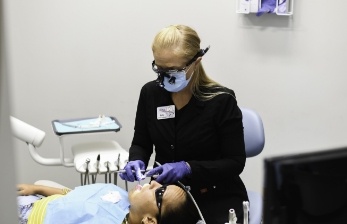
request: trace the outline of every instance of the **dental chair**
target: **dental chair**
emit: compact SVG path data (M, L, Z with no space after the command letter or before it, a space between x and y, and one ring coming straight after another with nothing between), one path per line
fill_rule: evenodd
M251 109L245 108L240 108L242 112L243 117L244 135L246 154L247 158L256 156L261 153L264 147L265 142L265 138L263 125L262 120L258 113ZM263 200L261 194L247 189L250 204L249 215L249 224L258 224L262 223L262 214Z

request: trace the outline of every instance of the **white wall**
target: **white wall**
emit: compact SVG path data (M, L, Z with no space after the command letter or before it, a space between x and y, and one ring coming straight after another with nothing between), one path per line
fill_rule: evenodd
M1 179L0 202L2 203L0 211L0 223L18 223L17 219L16 198L16 189L15 185L16 179L16 175L14 162L15 160L14 156L13 143L11 138L9 118L10 109L9 105L8 86L7 72L6 59L6 53L4 35L4 31L3 2L4 1L0 0L0 149L1 153L0 160L1 167L0 172Z
M182 23L191 26L197 30L203 42L202 47L211 45L211 49L203 60L205 68L211 77L236 91L239 105L257 110L263 118L266 134L265 150L259 157L250 159L242 176L248 187L260 191L262 187L262 159L268 156L316 150L347 145L346 133L347 119L346 89L347 28L345 24L347 1L334 0L334 10L324 0L296 0L293 17L242 15L236 14L234 1L221 0L217 1L185 0L168 1L158 0L145 1L89 0L62 0L56 1L34 0L29 1L7 0L6 9L7 13L9 61L13 115L46 131L47 137L39 152L45 156L58 156L59 139L51 131L50 121L54 119L74 118L104 114L116 116L124 126L119 133L112 135L124 148L128 148L132 138L135 112L140 89L143 84L156 76L151 70L152 57L150 48L153 37L161 28L171 24ZM35 163L29 156L26 145L16 141L15 148L19 182L27 182L47 178L72 186L79 184L79 175L72 169L61 167L44 167ZM77 139L68 138L72 142Z

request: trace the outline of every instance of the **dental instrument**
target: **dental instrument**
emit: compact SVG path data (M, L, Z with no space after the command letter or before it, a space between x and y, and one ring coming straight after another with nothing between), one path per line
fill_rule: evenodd
M100 170L99 171L100 159L100 154L98 154L96 161L96 173L97 174L93 175L93 183L96 183L97 175L99 174Z
M229 212L229 223L227 224L237 224L237 217L234 209L230 209Z
M153 177L151 178L156 179L159 175L160 174L156 174L149 176L147 176L148 171L152 170L150 169L147 171L146 171L145 175L148 177ZM157 166L161 166L161 164L159 162L155 161L155 163Z
M107 172L105 174L105 183L109 183L111 180L111 176L108 181L107 176L107 174L111 175L110 171L110 167L108 166L110 166L110 162L108 161L107 160L104 164L105 168L106 166Z
M126 170L120 170L118 171L114 171L117 173L126 173ZM149 169L145 170L140 170L141 173L145 173L151 170L152 169ZM135 173L135 170L132 170L132 173Z
M88 157L85 162L86 167L85 170L84 185L86 185L87 181L87 175L88 177L88 185L89 183L89 171L88 173L89 170L88 165L89 167L90 160Z
M118 153L117 162L116 163L117 171L121 170L120 169L120 153Z
M248 219L249 213L249 203L248 201L244 201L243 204L244 221L243 223L246 224L248 224L248 223L249 217Z
M99 127L100 127L102 123L105 118L105 115L99 115L99 116L96 122L98 126Z
M99 173L100 157L100 154L98 154L97 158L96 162L97 161L96 165L97 173Z
M118 153L118 156L116 162L116 166L118 172L120 169L120 153ZM114 184L117 185L117 173L114 173ZM128 189L127 182L124 184L126 185L126 189Z

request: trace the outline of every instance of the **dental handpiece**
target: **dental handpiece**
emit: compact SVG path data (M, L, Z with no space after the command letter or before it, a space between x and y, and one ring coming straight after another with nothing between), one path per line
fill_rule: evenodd
M108 161L107 160L104 164L105 168L106 166L107 172L105 174L105 183L111 183L111 179L110 164L112 164ZM107 180L107 177L109 177L109 180Z
M97 173L99 173L99 169L100 159L100 154L98 154L96 164Z
M249 207L249 203L248 201L244 201L243 204L244 221L243 223L246 224L248 224Z
M90 174L88 174L89 170L88 165L89 167L90 160L91 159L87 158L85 163L86 165L86 170L85 174L84 185L86 185L87 181L87 176L88 176L88 185L89 183L89 176L88 175Z
M94 182L92 183L96 183L97 176L99 172L100 167L99 169L100 163L100 154L98 154L96 161L96 174L91 177L93 177L92 181Z
M89 166L88 168L90 161L90 160L91 159L87 158L85 163L86 165L86 172L87 174L89 170Z
M118 172L120 169L120 153L118 153L118 155L116 165Z
M237 217L234 209L230 209L229 212L229 223L227 224L237 224Z

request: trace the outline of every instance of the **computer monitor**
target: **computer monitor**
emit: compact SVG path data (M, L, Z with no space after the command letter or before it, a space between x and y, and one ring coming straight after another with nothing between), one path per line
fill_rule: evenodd
M264 159L265 170L264 187L263 224L338 224L347 223L347 147L320 151L304 153L292 155L278 156Z

